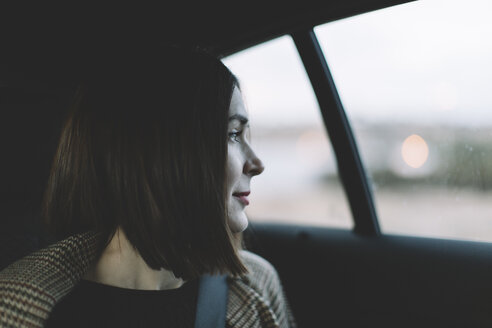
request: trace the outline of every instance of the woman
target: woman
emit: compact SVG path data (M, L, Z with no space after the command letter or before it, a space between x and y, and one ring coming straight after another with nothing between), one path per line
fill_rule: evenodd
M263 164L250 147L248 119L237 80L220 61L204 53L174 48L165 48L147 55L117 60L113 58L86 70L61 136L45 195L44 212L49 229L60 242L15 263L0 273L0 313L7 313L0 318L1 326L72 327L162 327L193 327L195 321L198 278L205 274L228 274L228 289L226 327L288 327L294 324L276 272L270 264L258 256L241 249L240 234L249 224L244 210L247 205L251 179L264 170Z

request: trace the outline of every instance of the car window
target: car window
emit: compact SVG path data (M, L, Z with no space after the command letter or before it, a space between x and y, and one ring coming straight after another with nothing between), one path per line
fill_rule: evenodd
M413 2L361 15L316 27L315 31L331 70L344 107L351 122L366 170L371 180L380 224L383 232L459 239L492 241L492 109L492 93L489 88L492 83L492 21L490 17L492 1L440 1Z
M224 62L239 79L251 122L252 145L264 163L266 168L263 174L252 180L251 203L248 207L247 212L250 219L260 221L275 221L352 228L352 222L348 205L337 176L337 170L334 155L323 125L315 96L291 37L285 36L224 58Z

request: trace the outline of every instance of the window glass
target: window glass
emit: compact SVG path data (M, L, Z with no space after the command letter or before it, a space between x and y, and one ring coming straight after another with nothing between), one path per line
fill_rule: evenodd
M315 30L333 75L345 109L351 122L367 172L372 183L380 223L384 232L472 240L492 241L492 91L492 39L489 34L492 29L492 1L473 1L435 0L413 2L322 25Z
M265 221L278 221L304 224L336 226L350 228L352 223L348 205L343 191L337 177L337 171L334 156L322 122L315 96L296 49L291 38L286 36L227 57L223 61L239 79L251 123L252 145L266 167L263 174L253 179L249 205L247 211L250 220Z

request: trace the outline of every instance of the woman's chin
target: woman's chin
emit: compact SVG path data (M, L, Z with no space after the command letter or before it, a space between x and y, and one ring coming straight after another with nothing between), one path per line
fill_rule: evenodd
M245 231L248 226L248 220L245 214L246 213L240 213L242 214L232 217L229 218L229 226L232 232L235 233L239 233Z

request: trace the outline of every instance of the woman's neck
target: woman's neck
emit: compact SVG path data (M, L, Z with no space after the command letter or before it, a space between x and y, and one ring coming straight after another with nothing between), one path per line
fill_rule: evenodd
M123 288L147 290L158 290L180 288L184 283L183 279L174 277L173 272L165 269L157 270L151 269L128 241L122 229L118 229L110 242L97 261L84 276L84 279L104 284Z

